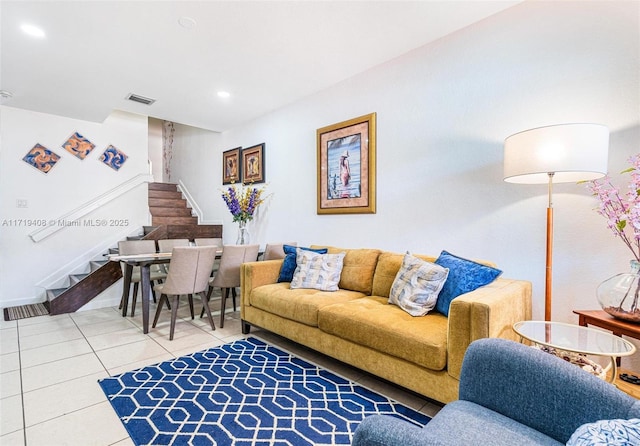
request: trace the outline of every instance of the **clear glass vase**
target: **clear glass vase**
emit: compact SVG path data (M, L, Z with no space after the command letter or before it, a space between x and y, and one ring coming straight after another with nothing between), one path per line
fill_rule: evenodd
M246 227L246 222L240 221L239 223L238 234L236 242L237 245L246 245L250 243L250 234L247 228Z
M640 310L639 306L640 282L640 263L636 260L630 260L631 269L630 272L616 275L602 282L597 289L597 295L598 301L604 311L614 317L624 320L636 323L640 323Z

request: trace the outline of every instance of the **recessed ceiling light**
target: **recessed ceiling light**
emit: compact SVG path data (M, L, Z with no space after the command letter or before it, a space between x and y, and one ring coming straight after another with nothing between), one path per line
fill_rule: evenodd
M45 36L45 32L40 28L34 25L28 24L22 24L21 26L21 30L25 33L33 37L40 38L44 38Z
M225 91L218 91L217 94L218 97L223 98L228 98L232 95L229 92Z
M191 29L196 28L197 24L196 20L190 17L184 16L177 21L183 27L187 29Z

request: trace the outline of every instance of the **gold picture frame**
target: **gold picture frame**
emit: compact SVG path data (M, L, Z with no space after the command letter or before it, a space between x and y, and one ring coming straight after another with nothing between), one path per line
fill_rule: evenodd
M241 150L243 179L242 181L244 185L261 183L265 183L265 158L264 160L265 143L260 144Z
M229 150L223 152L223 185L235 183L241 181L241 168L242 168L240 159L241 147L237 147L237 148Z
M337 214L376 213L376 112L321 128L317 130L317 183L318 187L317 208L317 214Z

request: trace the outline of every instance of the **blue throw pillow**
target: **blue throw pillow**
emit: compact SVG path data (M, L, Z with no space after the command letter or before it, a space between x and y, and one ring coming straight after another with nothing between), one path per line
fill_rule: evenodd
M283 249L285 253L285 257L282 265L278 279L278 282L291 282L293 278L294 273L297 266L296 255L296 246L287 245L283 245ZM318 249L314 249L303 247L298 247L301 249L314 252L321 254L326 254L328 250L326 248Z
M501 270L466 259L454 255L448 252L443 250L438 258L434 263L443 267L449 269L449 275L441 291L438 296L436 304L436 310L448 317L450 305L453 299L464 293L470 292L480 287L488 284L494 281L502 272Z

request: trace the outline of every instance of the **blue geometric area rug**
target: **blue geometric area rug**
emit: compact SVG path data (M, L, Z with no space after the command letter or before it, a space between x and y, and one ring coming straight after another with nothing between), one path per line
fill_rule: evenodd
M265 445L327 445L350 444L355 429L366 416L374 414L388 414L421 426L429 422L429 417L254 338L249 338L101 380L100 385L136 445Z

